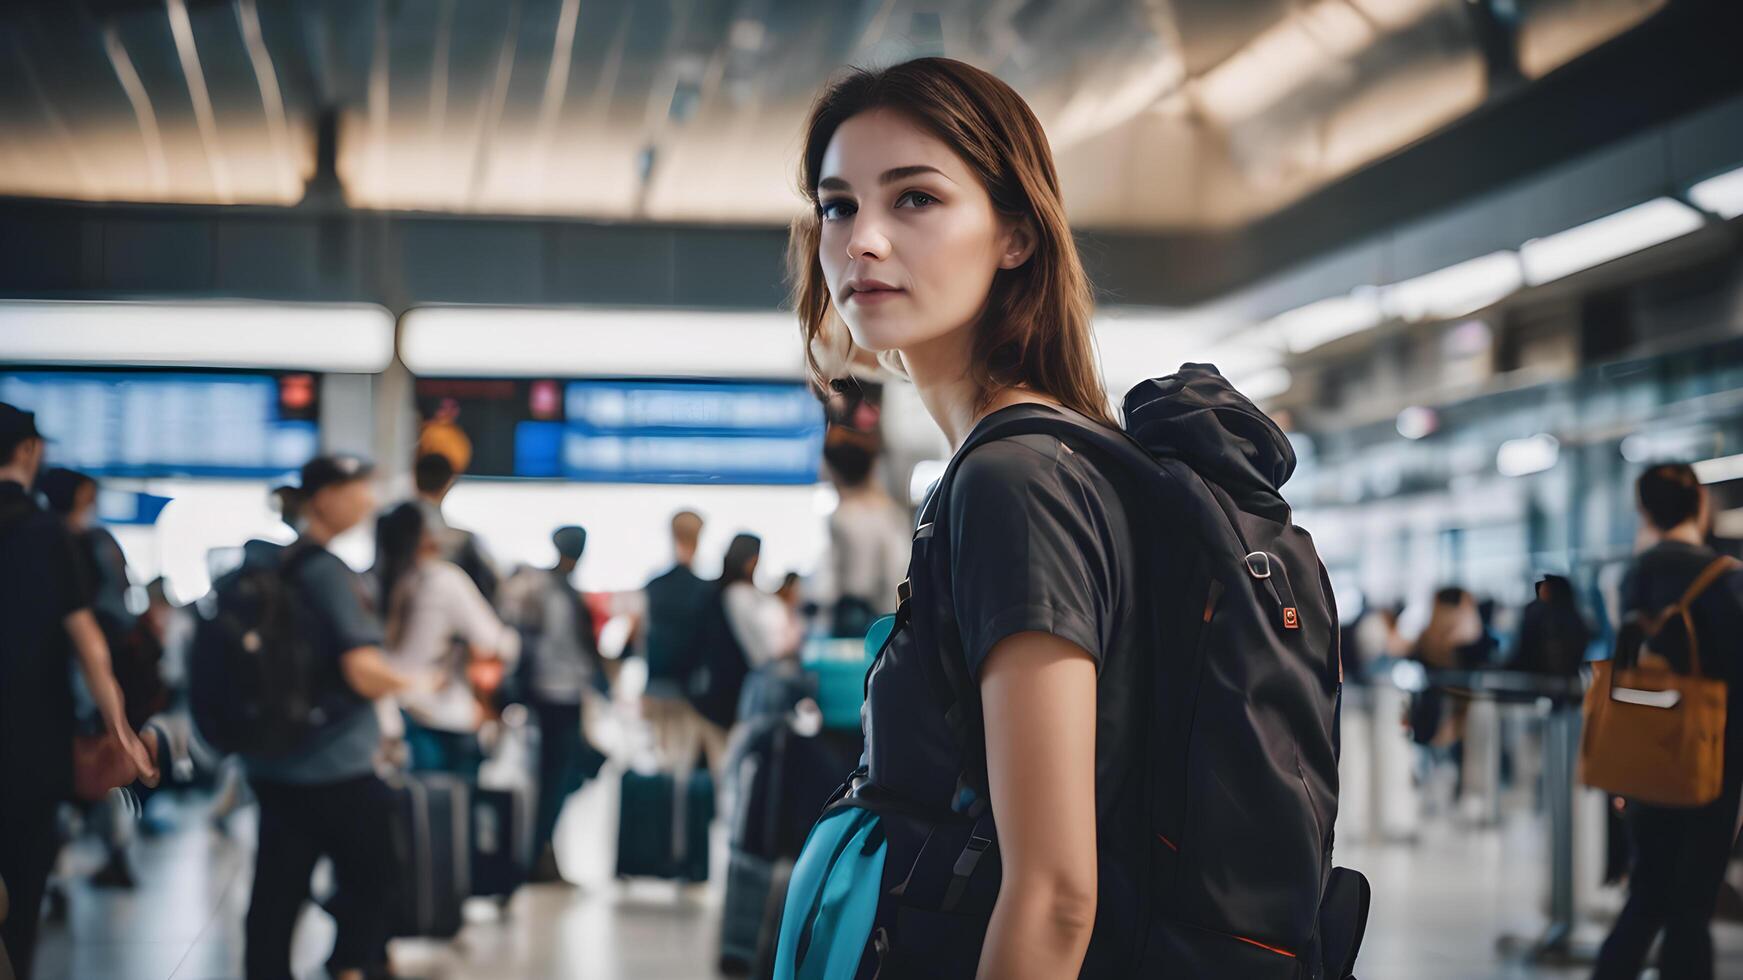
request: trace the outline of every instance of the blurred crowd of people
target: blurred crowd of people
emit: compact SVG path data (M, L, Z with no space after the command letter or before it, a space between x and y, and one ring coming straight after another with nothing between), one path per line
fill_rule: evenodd
M0 735L0 875L12 899L1 936L16 976L30 977L40 914L64 915L67 890L54 873L64 843L78 833L94 834L109 855L93 886L134 888L129 842L142 812L147 832L169 829L150 797L156 787L211 793L210 824L226 834L237 810L259 807L253 888L246 920L245 973L251 978L288 976L294 927L305 903L317 896L339 926L328 969L343 978L388 976L396 892L408 886L403 843L394 837L396 777L437 772L476 786L489 766L523 769L533 810L532 883L563 882L553 840L564 802L631 743L600 745L590 708L629 709L660 769L685 776L703 766L719 781L745 678L761 666L795 660L809 637L858 631L892 605L907 536L906 515L871 479L873 452L853 445L830 452L844 513L830 528L836 550L826 602L806 601L807 582L790 572L773 592L757 584L762 540L746 532L731 539L715 579L695 571L705 519L685 510L670 520L672 565L635 594L585 595L575 585L589 536L578 523L553 530L554 565L500 573L477 536L447 521L443 503L460 472L449 454L419 450L410 498L380 509L373 467L359 458L326 455L307 462L295 483L271 491L290 543L252 539L203 601L177 607L160 579L137 589L119 543L95 521L98 481L83 473L43 466L48 449L31 413L0 405ZM273 752L221 751L203 737L198 676L215 640L202 633L247 576L263 570L285 583L314 677L303 724L290 744ZM333 540L373 519L374 567L357 573L332 551ZM647 682L639 694L614 690L627 654L644 657ZM322 857L332 862L332 894L311 896L311 874ZM239 700L270 702L274 692L219 692ZM622 620L606 657L600 643L612 617Z
M1608 880L1628 882L1629 897L1598 958L1595 980L1638 976L1661 934L1657 959L1662 976L1712 977L1714 955L1710 926L1736 846L1743 773L1743 646L1743 566L1714 548L1711 497L1690 465L1667 462L1646 468L1634 486L1641 530L1608 614L1596 589L1584 604L1568 576L1544 575L1535 585L1535 597L1515 614L1456 585L1436 590L1425 623L1413 639L1399 627L1405 608L1393 604L1365 611L1346 633L1343 646L1346 676L1359 683L1391 683L1399 663L1415 663L1422 670L1405 672L1412 693L1401 724L1419 748L1417 780L1432 807L1436 777L1450 774L1453 802L1464 794L1470 671L1514 671L1545 679L1541 694L1564 710L1580 710L1582 669L1592 660L1610 660L1615 671L1651 660L1660 672L1653 688L1629 695L1641 703L1679 706L1678 678L1693 676L1721 682L1726 692L1722 771L1716 799L1691 807L1614 793L1610 799ZM1700 761L1686 752L1671 752L1666 765L1693 768ZM1592 698L1607 693L1583 689L1587 724L1592 724ZM1511 761L1503 745L1502 764Z

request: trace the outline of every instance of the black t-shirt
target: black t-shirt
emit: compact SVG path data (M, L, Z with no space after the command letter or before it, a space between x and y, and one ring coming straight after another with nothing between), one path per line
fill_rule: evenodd
M0 792L41 799L65 798L71 787L74 704L71 682L71 650L63 619L88 605L89 587L72 537L55 517L39 509L20 483L0 481Z
M1137 932L1119 913L1139 908L1138 877L1147 865L1143 807L1144 753L1141 716L1151 638L1137 600L1140 575L1136 542L1123 499L1109 468L1092 462L1087 449L1047 434L1003 438L973 449L958 469L946 520L954 609L968 668L975 677L998 641L1020 632L1046 632L1075 643L1095 659L1098 671L1096 775L1100 898L1098 920L1082 976L1120 976L1128 969ZM927 676L914 658L887 658L871 676L867 709L867 751L874 781L905 798L935 808L949 807L964 763ZM1036 410L1019 404L989 415L981 426L1007 412Z

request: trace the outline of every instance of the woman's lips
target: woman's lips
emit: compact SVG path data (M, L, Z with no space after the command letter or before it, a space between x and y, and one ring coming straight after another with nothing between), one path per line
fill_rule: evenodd
M855 290L849 293L848 301L863 304L874 304L884 302L906 294L904 289L871 289L869 290Z

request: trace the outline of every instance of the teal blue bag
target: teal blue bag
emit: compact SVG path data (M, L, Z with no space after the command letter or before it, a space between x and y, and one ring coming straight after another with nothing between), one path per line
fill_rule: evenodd
M880 896L887 847L877 814L864 809L848 807L834 810L817 823L792 873L784 909L773 976L778 980L847 980L856 974L869 942Z
M997 860L981 862L980 857L996 850L989 810L968 792L959 811L936 811L891 796L864 782L864 765L837 794L811 831L790 878L776 950L774 980L857 980L870 977L957 978L974 974L985 924L998 891ZM903 635L897 616L874 622L867 637L867 648L880 656Z
M774 975L777 980L829 980L853 977L869 940L880 894L887 844L876 813L860 808L831 809L813 828L792 873L783 914ZM864 646L868 662L881 650L896 626L896 616L884 616L871 625ZM854 682L858 687L852 719L858 724L858 703L863 700L863 667Z

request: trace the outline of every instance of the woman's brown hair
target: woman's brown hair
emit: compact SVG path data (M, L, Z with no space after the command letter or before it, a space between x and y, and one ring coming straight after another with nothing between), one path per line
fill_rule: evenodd
M813 376L820 385L831 382L815 357L815 346L834 312L818 254L821 222L817 191L823 156L836 130L846 120L870 109L898 110L951 147L980 180L998 214L1026 223L1036 238L1035 252L1021 267L997 272L975 331L971 369L984 409L999 389L1022 384L1092 418L1113 426L1090 335L1094 298L1070 230L1049 145L1039 121L1017 92L994 75L957 60L925 57L877 71L855 69L828 87L814 104L807 123L799 189L812 207L793 221L788 256L792 295Z

